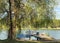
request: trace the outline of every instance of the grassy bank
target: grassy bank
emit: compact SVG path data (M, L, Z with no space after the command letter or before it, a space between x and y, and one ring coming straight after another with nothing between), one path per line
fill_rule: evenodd
M0 43L60 43L60 42L58 42L52 41L54 42L46 41L22 41L10 40L3 40L1 41L0 39Z
M60 27L56 27L58 28L29 28L32 30L60 30ZM28 30L28 28L24 28L21 30Z

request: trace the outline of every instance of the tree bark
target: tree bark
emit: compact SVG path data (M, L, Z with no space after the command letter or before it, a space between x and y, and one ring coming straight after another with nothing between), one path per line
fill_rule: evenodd
M13 31L13 26L12 19L12 15L11 4L11 0L9 0L9 18L10 24L9 22L10 27L8 35L9 40L10 39L12 39Z

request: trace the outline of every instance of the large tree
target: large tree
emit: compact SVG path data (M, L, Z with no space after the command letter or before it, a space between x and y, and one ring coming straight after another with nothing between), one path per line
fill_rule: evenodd
M20 30L21 32L21 28L24 27L29 27L30 26L36 28L41 27L45 27L43 26L48 27L46 26L51 25L49 24L53 22L54 14L54 12L53 14L55 0L26 0L24 3L24 0L8 0L7 3L9 3L9 7L8 5L6 9L6 6L4 2L6 1L2 0L1 0L0 9L1 9L0 12L6 12L9 14L6 16L7 17L1 20L5 20L6 18L6 21L8 16L8 21L10 22L6 24L9 24L10 28L9 29L9 38L12 39L12 37L15 37L16 31L16 30ZM3 3L3 4L2 5L2 3ZM7 8L8 8L8 9L7 10ZM1 15L0 14L0 16L1 16ZM4 21L4 23L5 23L5 22Z

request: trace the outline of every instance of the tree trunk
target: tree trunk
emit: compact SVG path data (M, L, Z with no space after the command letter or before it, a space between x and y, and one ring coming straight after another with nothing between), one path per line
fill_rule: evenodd
M16 27L17 23L15 22L17 22L16 17L17 19L16 15L17 17L16 11L17 13L17 8L15 8L15 4L14 0L9 0L9 23L10 21L9 26L10 24L9 34L8 38L11 39L15 39L15 33L16 35L15 31L16 33ZM12 12L14 12L14 15L15 19L16 20L12 21L13 20L12 15L13 15ZM21 28L21 26L18 27ZM19 10L19 9L18 8L18 10Z
M9 40L10 39L12 39L13 31L13 26L12 22L12 18L11 14L12 16L11 5L11 0L9 0L9 18L10 24L9 22L10 27L8 35Z

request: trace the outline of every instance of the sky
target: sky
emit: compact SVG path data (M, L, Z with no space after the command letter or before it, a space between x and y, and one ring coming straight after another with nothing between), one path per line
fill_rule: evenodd
M56 19L60 19L60 0L56 0L57 4L55 8L56 15Z

